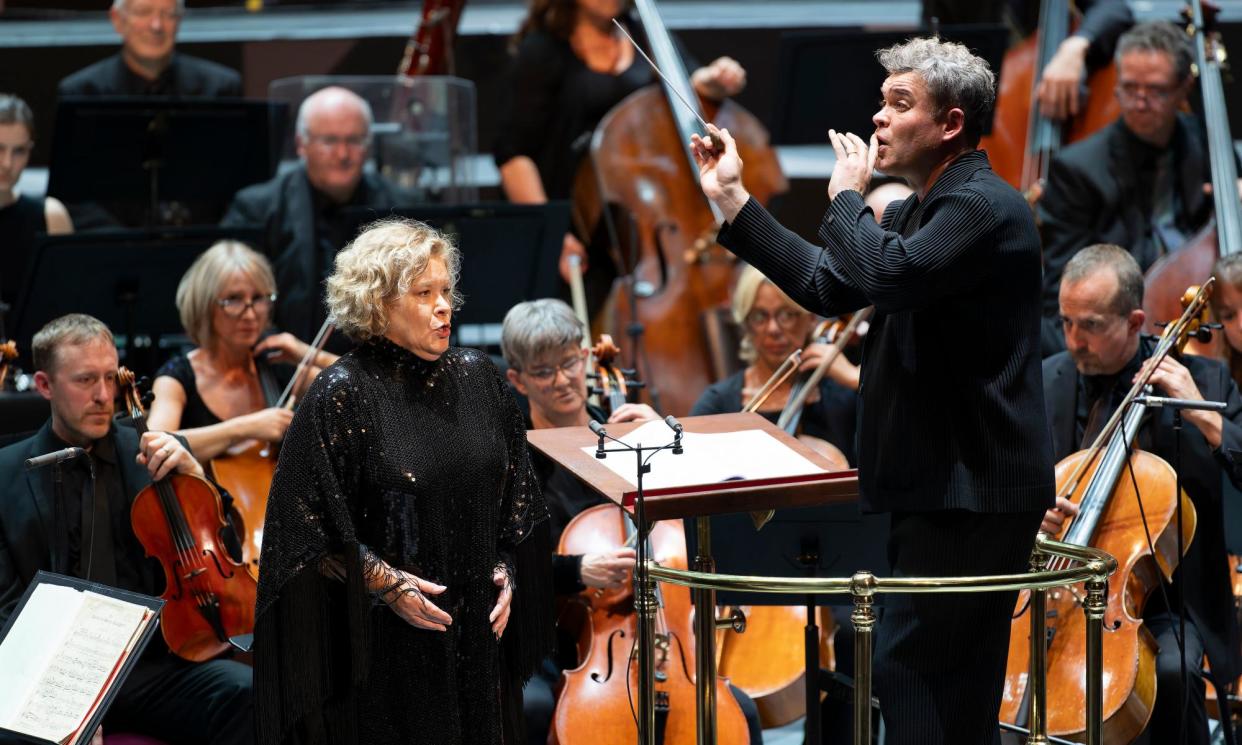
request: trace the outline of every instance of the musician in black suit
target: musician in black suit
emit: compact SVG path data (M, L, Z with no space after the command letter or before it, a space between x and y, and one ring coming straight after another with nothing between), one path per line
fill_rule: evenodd
M1183 399L1225 401L1225 412L1185 410L1179 465L1171 409L1153 410L1138 433L1136 446L1161 457L1180 470L1182 485L1194 504L1198 519L1194 537L1166 593L1154 592L1148 600L1144 624L1158 643L1156 701L1151 721L1140 743L1177 743L1184 729L1190 745L1205 744L1209 741L1201 660L1206 652L1215 681L1233 681L1242 671L1224 535L1223 477L1242 485L1242 398L1226 367L1216 360L1191 355L1163 360L1150 380L1160 395ZM1142 309L1143 279L1137 261L1121 247L1103 244L1084 248L1067 263L1059 290L1060 314L1068 349L1044 361L1044 388L1055 456L1060 459L1090 444L1124 397L1153 349L1152 339L1139 334L1146 319ZM1180 595L1184 595L1186 612L1185 653L1189 687L1188 706L1183 720L1178 631ZM1057 507L1049 511L1041 529L1056 536L1066 517L1079 511L1073 503L1059 498Z
M301 339L313 339L326 316L323 300L323 282L331 273L337 252L353 239L359 226L350 220L347 208L369 208L377 219L388 214L392 209L413 204L414 198L378 175L364 170L372 142L373 111L365 99L341 87L327 87L307 97L299 108L296 127L297 152L302 165L265 182L247 187L237 194L220 224L224 227L258 226L263 230L263 245L258 248L272 261L279 296L275 308L275 326ZM329 344L331 350L341 352L349 347Z
M184 0L114 0L109 15L114 28L122 40L122 49L116 54L80 70L62 80L58 90L60 96L130 96L241 97L241 76L235 71L217 63L174 52L176 37L184 11Z
M1117 95L1121 110L1120 119L1088 138L1065 147L1050 163L1046 187L1038 208L1044 244L1043 353L1046 357L1066 347L1058 321L1058 288L1064 264L1079 250L1091 244L1108 243L1122 246L1134 256L1144 272L1163 255L1177 249L1210 219L1213 204L1203 185L1210 180L1206 146L1199 122L1183 112L1194 84L1192 73L1193 54L1185 32L1165 22L1147 22L1134 27L1119 39L1117 54Z
M144 554L130 523L130 505L140 489L172 472L202 477L203 469L178 439L164 432L148 432L140 438L133 428L115 425L112 418L117 387L117 354L111 331L96 319L75 313L52 321L37 333L32 344L36 389L51 402L52 419L34 436L0 450L0 624L7 622L37 570L50 570L153 596L162 593L162 572ZM195 664L172 655L161 636L152 640L111 706L102 726L110 731L132 731L179 743L249 743L253 741L251 668L235 661L220 659ZM25 471L24 460L69 447L83 447L90 454L64 464L62 487L57 495L49 468ZM92 487L88 458L96 476Z
M877 54L888 72L870 146L856 135L830 132L837 159L828 189L831 204L819 231L824 248L808 243L777 223L741 186L741 164L728 132L719 134L724 150L709 150L698 136L692 140L704 190L728 220L720 242L759 269L801 306L825 316L876 306L864 347L857 449L862 509L893 514L888 556L896 573L909 576L981 575L1023 571L1042 513L1053 503L1054 479L1043 404L1039 351L1039 242L1032 216L1021 195L991 171L986 154L975 149L994 100L994 74L962 45L917 38ZM997 722L1014 594L993 593L978 595L889 595L878 633L875 680L890 744L989 743L998 740ZM916 194L887 208L879 226L862 198L874 169L905 178ZM967 342L970 353L954 353Z

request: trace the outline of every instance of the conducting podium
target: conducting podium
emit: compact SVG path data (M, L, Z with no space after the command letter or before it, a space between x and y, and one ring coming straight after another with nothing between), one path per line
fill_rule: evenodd
M655 586L649 575L645 542L655 521L693 519L697 550L692 564L695 571L714 572L710 515L751 512L761 516L768 511L857 501L857 471L834 471L828 460L756 414L727 414L633 424L532 430L528 434L530 445L631 515L637 527L638 564L635 574L635 603L638 619L638 742L653 743L655 689L653 624L657 606ZM691 591L697 611L695 617L698 743L715 743L715 688L716 672L715 649L715 592L698 589Z

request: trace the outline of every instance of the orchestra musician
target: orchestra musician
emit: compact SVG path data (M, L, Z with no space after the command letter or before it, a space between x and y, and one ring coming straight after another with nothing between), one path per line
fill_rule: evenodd
M37 198L19 193L17 185L34 149L35 133L33 112L23 100L15 95L0 93L0 302L15 303L21 289L28 263L32 259L36 239L39 234L64 234L73 232L73 225L66 207L54 197Z
M263 234L261 249L272 263L279 293L274 314L275 325L299 339L312 339L325 319L322 284L332 270L335 254L351 239L357 226L348 218L347 208L370 208L378 217L415 199L379 175L365 170L372 143L373 112L367 100L344 88L333 86L314 92L300 104L296 122L296 143L300 166L238 192L221 222L222 227L258 226ZM347 346L333 343L332 348L343 351Z
M287 431L268 502L256 614L255 665L258 740L289 743L497 745L520 738L522 685L551 647L551 599L547 512L527 452L524 422L501 375L481 351L448 347L461 254L445 237L421 223L393 218L372 225L338 255L326 290L336 327L359 344L315 379Z
M1122 115L1112 125L1086 139L1065 147L1050 163L1048 181L1038 209L1044 244L1043 354L1047 356L1065 347L1058 317L1058 288L1064 264L1080 249L1098 243L1118 244L1131 252L1144 272L1163 255L1176 250L1211 218L1212 202L1203 185L1210 180L1205 139L1193 115L1183 113L1193 85L1193 50L1184 31L1166 22L1146 22L1133 27L1119 39L1116 57L1118 76L1116 92Z
M726 216L720 243L757 267L799 305L827 317L875 305L876 311L864 344L858 442L859 478L863 510L891 513L889 560L895 574L910 576L984 575L1024 571L1042 514L1053 503L1054 475L1042 399L1039 351L1039 238L1024 198L990 170L987 154L975 148L994 99L995 77L985 62L960 45L922 37L880 51L877 57L888 73L870 144L853 134L829 133L837 159L828 188L830 204L819 231L824 247L808 243L775 221L742 187L740 161L730 134L712 130L710 145L697 135L691 138L704 190ZM976 595L892 595L877 630L875 683L889 743L994 743L1014 593ZM878 226L862 196L875 169L904 178L916 194L888 208ZM945 354L960 339L963 323L971 329L971 355Z
M1179 471L1182 485L1198 513L1195 534L1165 593L1153 593L1144 612L1144 624L1158 644L1156 697L1150 723L1137 743L1176 743L1184 733L1188 745L1206 745L1209 740L1202 661L1206 652L1214 682L1234 680L1242 671L1242 662L1225 545L1224 477L1236 486L1242 482L1242 398L1226 367L1218 361L1190 354L1177 359L1171 355L1163 359L1150 379L1158 394L1180 399L1224 401L1228 407L1222 412L1186 409L1178 460L1171 409L1158 408L1139 430L1136 446L1161 457ZM1044 391L1055 456L1060 459L1090 444L1133 383L1154 348L1154 339L1140 334L1146 319L1142 309L1143 279L1137 260L1122 247L1103 244L1084 248L1065 265L1059 292L1060 316L1068 349L1044 360ZM1048 511L1040 530L1057 536L1066 518L1079 512L1075 504L1060 497L1055 508ZM1184 647L1189 693L1182 688L1178 635L1181 601L1186 609Z
M175 51L176 39L185 10L184 0L113 0L108 16L123 44L118 53L77 71L61 81L58 90L59 96L166 96L189 97L238 97L242 95L241 77L237 72L220 64Z
M747 364L745 368L706 389L690 411L693 416L741 411L795 349L803 349L801 371L813 371L831 350L830 345L810 339L817 319L797 304L753 266L746 266L738 278L732 297L732 313L743 334L738 354ZM807 396L801 421L803 433L826 442L839 452L839 468L846 469L854 460L854 440L857 403L858 369L842 354L829 367L816 389ZM791 376L774 390L757 412L774 421L778 418L791 394L796 376Z
M310 351L308 345L287 332L261 337L269 325L271 311L277 295L274 277L266 257L236 241L221 241L199 256L181 280L175 297L182 324L196 349L176 355L161 367L152 386L156 396L148 411L148 424L153 428L177 432L185 438L196 457L207 461L246 441L280 442L292 418L292 411L265 401L264 377L268 376L268 389L283 390L292 376L293 368L278 363L298 364ZM312 378L338 358L323 349L307 361L307 368L295 393L299 397Z
M1041 112L1046 116L1060 120L1076 115L1086 105L1081 99L1083 83L1088 74L1110 63L1118 37L1134 23L1133 14L1125 0L1078 0L1072 4L1082 12L1082 18L1074 32L1061 43L1042 71L1036 90ZM1037 0L1007 0L1003 2L981 3L974 0L923 0L922 15L924 23L930 26L934 18L940 26L960 24L1006 23L1024 38L1038 29L1041 3Z
M163 572L145 556L130 520L130 506L138 492L153 481L174 473L203 477L203 469L177 437L165 432L149 431L140 438L132 427L118 425L113 419L117 382L118 356L111 331L91 316L72 314L51 321L35 335L32 347L37 391L51 403L51 418L37 434L0 451L0 623L7 622L37 570L50 570L157 597L163 590ZM131 731L173 743L253 743L252 675L249 666L223 658L195 664L173 655L161 635L155 635L125 681L101 725L110 732ZM62 493L56 495L50 469L24 471L24 460L72 446L88 449L90 455L64 463ZM56 499L61 501L64 524L57 526L54 518Z
M512 387L529 402L529 429L586 425L588 421L607 423L649 421L660 417L648 404L625 403L609 414L587 402L586 350L582 348L584 329L571 308L560 299L543 299L519 303L507 313L502 326L501 348L509 367L506 375ZM628 580L635 558L635 549L622 547L608 552L574 556L552 555L553 588L558 595L573 595L586 587L609 588ZM567 523L581 511L608 501L544 455L532 450L531 459L551 516L552 542L555 546ZM562 670L576 666L574 639L558 639L557 655L545 660L524 688L524 708L529 745L546 744L556 702L553 692L561 677ZM762 731L756 706L739 688L731 687L747 719L752 745L762 744Z
M657 81L651 70L612 21L617 18L635 38L643 38L640 28L628 18L626 0L533 0L512 44L514 56L508 78L510 98L494 151L505 196L514 203L535 204L571 197L574 177L588 149L590 136L605 114L628 95ZM570 255L581 257L589 306L593 312L606 297L617 271L607 253L598 245L588 254L583 242L593 237L577 235L572 228L563 239L559 269L566 282L570 282ZM691 85L702 100L718 102L738 94L745 86L746 72L734 59L723 56L691 73Z

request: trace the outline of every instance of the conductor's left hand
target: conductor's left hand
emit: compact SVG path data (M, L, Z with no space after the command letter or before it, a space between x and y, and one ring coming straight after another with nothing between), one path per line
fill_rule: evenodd
M147 467L153 481L157 481L173 473L179 473L204 478L203 468L175 436L165 432L148 431L142 435L140 442L140 451L136 458L138 464Z
M710 65L696 69L691 77L691 82L697 94L709 101L718 101L735 96L744 89L746 82L746 71L734 58L723 56L713 61Z
M497 639L501 638L507 625L509 618L512 599L512 587L507 572L499 567L494 570L493 577L493 582L501 589L494 607L489 615L492 631Z
M727 130L709 127L710 142L696 134L692 134L690 146L699 169L701 186L705 195L719 207L726 221L732 222L750 197L742 183L742 162L737 151L736 143Z
M836 159L828 187L828 197L833 200L842 191L853 190L864 196L867 191L875 165L877 141L875 135L871 136L869 143L864 142L860 137L851 133L841 133L829 129L829 139L834 151Z

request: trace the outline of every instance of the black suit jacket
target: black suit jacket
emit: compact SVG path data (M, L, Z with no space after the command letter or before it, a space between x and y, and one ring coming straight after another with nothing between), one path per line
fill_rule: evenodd
M146 81L128 68L119 53L92 64L72 74L61 81L58 87L58 96L93 96L164 95L186 97L242 97L241 77L236 71L214 62L175 52L167 70L155 81Z
M1043 354L1049 355L1066 348L1059 322L1059 288L1064 266L1080 249L1096 243L1113 243L1130 251L1144 271L1159 258L1157 246L1153 244L1150 233L1150 195L1141 193L1138 161L1153 148L1142 143L1119 121L1083 140L1065 147L1050 163L1048 181L1038 209L1043 241L1044 274L1043 289ZM1174 171L1173 177L1177 190L1176 225L1187 237L1203 226L1211 216L1212 204L1202 187L1210 178L1206 147L1196 121L1189 115L1180 115L1172 142Z
M1198 519L1194 538L1175 575L1175 587L1184 587L1187 608L1204 638L1206 651L1214 673L1229 681L1242 672L1242 662L1225 545L1223 506L1223 478L1228 477L1235 485L1242 484L1242 397L1224 364L1198 356L1187 356L1180 361L1187 367L1205 400L1226 401L1221 447L1213 451L1198 429L1187 422L1182 429L1182 486L1194 504ZM1055 457L1060 460L1078 450L1076 417L1079 375L1069 354L1063 351L1043 361L1045 394ZM1174 464L1173 410L1163 408L1151 411L1138 436L1138 446ZM1176 595L1171 600L1176 610Z
M304 167L299 166L268 181L247 187L236 195L221 223L221 227L258 227L262 229L264 245L260 247L272 263L279 295L275 310L275 324L305 341L311 340L326 317L322 299L322 283L331 272L332 266L323 261L317 243L313 194ZM351 205L370 208L376 218L382 217L392 209L412 204L415 199L375 174L365 172Z
M889 206L879 226L858 191L843 191L832 202L819 232L824 248L808 243L781 226L752 199L720 234L721 243L760 269L804 308L827 316L874 304L876 310L863 349L857 446L863 507L874 511L922 511L965 509L988 514L1044 510L1053 504L1054 478L1044 410L1039 350L1039 242L1032 216L1021 195L993 172L983 151L963 153L942 172L922 201L915 195Z
M59 566L53 566L53 535L55 516L51 467L26 472L23 464L26 459L58 450L65 446L52 436L50 420L35 435L0 450L0 625L6 622L35 574L40 569L67 573L67 558L64 551L59 552ZM136 462L140 439L133 428L120 426L114 428L115 447L124 490L132 500L142 488L151 483L147 469ZM146 563L141 572L144 584L154 592L162 582L154 576L153 567Z

